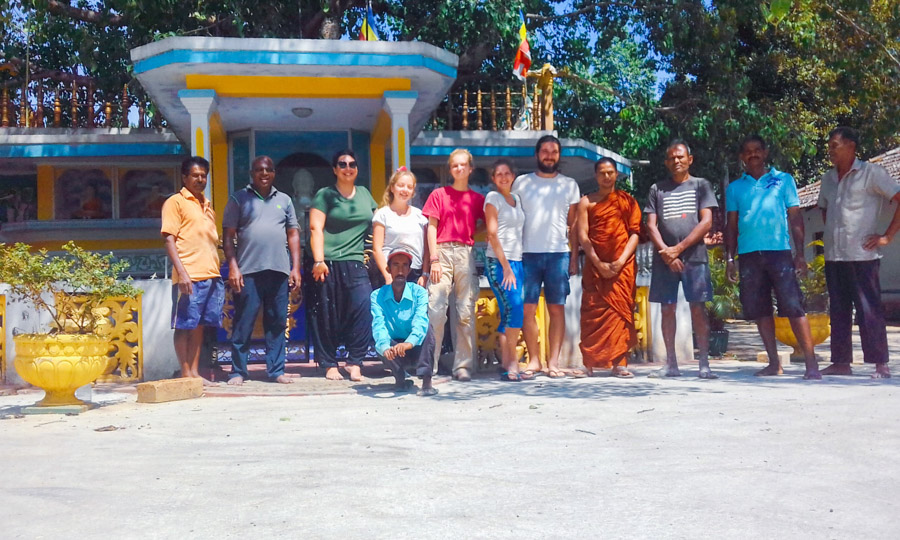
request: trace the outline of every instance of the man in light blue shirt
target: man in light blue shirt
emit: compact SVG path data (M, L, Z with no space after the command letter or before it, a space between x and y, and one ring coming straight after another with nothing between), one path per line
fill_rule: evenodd
M737 254L740 270L740 296L745 319L755 320L769 359L768 366L757 372L756 376L775 376L783 373L775 339L772 294L773 290L778 302L779 316L788 317L793 331L804 353L806 365L805 379L821 379L814 353L810 329L803 305L803 299L796 273L806 274L807 269L804 253L804 223L800 212L796 184L790 175L767 166L768 150L765 142L759 135L751 135L742 142L740 154L746 173L728 186L726 193L727 220L725 234L725 244L727 256L726 274L731 282L738 281L733 257ZM791 236L794 240L795 254L791 254Z
M407 277L413 257L403 248L396 248L388 256L388 270L393 282L371 292L372 331L376 350L385 365L395 377L397 391L405 391L412 387L412 381L406 380L406 366L415 362L417 376L422 379L422 388L418 391L418 396L430 396L438 393L432 386L432 365L436 341L428 319L428 293L424 288L414 283L407 283Z

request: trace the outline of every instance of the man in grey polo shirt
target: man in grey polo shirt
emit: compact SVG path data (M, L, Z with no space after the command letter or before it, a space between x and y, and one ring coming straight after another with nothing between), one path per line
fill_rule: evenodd
M265 332L267 377L279 383L291 383L292 379L285 374L286 335L289 292L300 285L300 242L299 227L291 198L274 187L275 170L272 160L267 156L259 156L253 162L251 168L252 183L231 195L226 205L223 218L224 250L229 269L228 283L233 292L235 308L232 335L232 372L228 381L229 385L240 385L248 378L247 363L252 332L259 309L263 307L263 327Z
M829 133L828 147L829 157L835 166L822 177L818 206L822 209L824 218L825 274L830 301L831 331L830 345L832 365L822 371L822 375L851 375L852 348L851 333L855 306L865 363L875 364L874 378L890 378L889 357L879 275L881 247L888 245L900 228L900 205L895 209L892 220L883 235L877 232L877 221L883 207L891 202L900 203L900 186L883 167L857 159L858 132L850 127L837 127Z

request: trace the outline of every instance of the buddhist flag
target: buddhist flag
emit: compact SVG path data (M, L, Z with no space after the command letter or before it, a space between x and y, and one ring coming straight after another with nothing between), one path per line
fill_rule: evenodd
M359 40L368 41L378 41L379 38L374 29L374 17L371 9L371 5L368 5L366 11L360 31Z
M527 34L524 16L520 10L520 15L522 22L519 31L520 43L515 58L513 69L514 76L524 82L526 77L526 73L529 69L531 65L531 59L530 48L527 39Z

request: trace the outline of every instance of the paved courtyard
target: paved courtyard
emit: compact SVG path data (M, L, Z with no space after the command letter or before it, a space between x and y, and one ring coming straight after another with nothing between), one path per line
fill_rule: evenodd
M431 400L388 392L386 379L319 392L321 382L303 377L288 394L267 391L272 385L255 383L261 395L224 397L224 390L196 400L150 405L138 404L128 387L106 387L93 393L101 407L79 416L16 416L19 409L41 397L38 390L0 397L0 449L3 471L0 495L2 538L681 538L896 538L900 521L900 464L895 453L900 444L900 379L871 381L869 366L855 366L860 375L805 383L800 365L791 366L782 378L757 379L751 374L762 365L730 358L714 362L721 380L699 381L693 364L681 379L647 379L651 365L635 365L636 379L595 378L503 383L486 376L467 384L440 382L440 394ZM735 326L737 359L755 355L752 326ZM891 356L900 353L900 329L891 327Z

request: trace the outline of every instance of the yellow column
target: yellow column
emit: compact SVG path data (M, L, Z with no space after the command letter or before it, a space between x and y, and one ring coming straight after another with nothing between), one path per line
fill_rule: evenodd
M371 183L370 188L374 199L379 202L381 201L381 195L384 191L388 177L386 169L385 157L386 145L391 134L391 122L390 117L386 112L382 110L379 115L374 128L371 134L369 151L370 157L370 171Z
M229 171L227 139L219 113L215 111L210 118L211 152L211 168L210 183L212 187L212 202L216 213L220 235L222 234L221 225L225 206L229 196L229 185L228 181Z
M37 220L52 220L54 213L54 168L49 165L39 165L37 168L37 184L36 186L37 214Z
M389 91L384 93L384 110L390 115L391 125L392 160L392 170L402 167L410 167L409 115L417 100L418 92L414 91Z
M191 151L192 155L203 157L212 161L212 137L210 131L210 122L217 106L217 99L215 90L201 89L187 89L178 91L178 96L190 115L191 119ZM206 197L212 200L212 183L208 183L205 192Z

